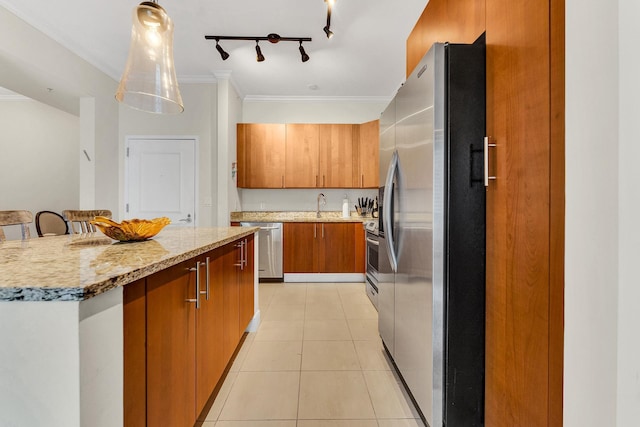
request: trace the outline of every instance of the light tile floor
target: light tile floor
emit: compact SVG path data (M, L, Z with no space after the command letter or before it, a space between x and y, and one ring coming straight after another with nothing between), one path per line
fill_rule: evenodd
M259 292L262 323L257 332L248 335L202 427L424 427L411 401L404 390L385 353L377 329L377 312L366 296L364 284L335 283L291 284L261 284Z

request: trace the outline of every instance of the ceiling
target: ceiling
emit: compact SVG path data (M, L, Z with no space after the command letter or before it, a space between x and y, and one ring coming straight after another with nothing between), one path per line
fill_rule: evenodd
M331 19L331 28L336 36L328 40L322 30L326 22L327 4L322 0L220 0L216 1L194 0L158 0L174 21L174 58L178 78L181 83L214 81L216 73L230 73L232 81L245 99L316 98L359 99L392 97L405 78L405 41L429 0L336 0ZM128 54L132 12L139 0L100 1L80 0L63 0L55 2L48 0L0 0L1 5L118 81ZM259 64L255 58L255 43L251 41L220 41L221 46L232 56L224 62L215 49L215 41L205 41L204 35L264 36L274 32L283 37L310 37L314 40L303 44L311 60L301 63L297 42L261 43L265 61Z

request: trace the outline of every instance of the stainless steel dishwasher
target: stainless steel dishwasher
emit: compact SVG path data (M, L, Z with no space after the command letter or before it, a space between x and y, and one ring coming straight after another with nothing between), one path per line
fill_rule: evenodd
M259 279L265 279L279 281L283 280L283 250L282 227L282 223L245 222L241 222L241 226L252 226L260 228L259 233Z

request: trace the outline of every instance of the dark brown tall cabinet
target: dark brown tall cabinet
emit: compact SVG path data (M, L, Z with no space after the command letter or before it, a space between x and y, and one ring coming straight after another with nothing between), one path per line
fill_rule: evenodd
M537 426L562 426L564 241L564 0L511 1L507 0L430 0L407 42L407 76L434 42L471 43L486 30L487 49L487 134L496 146L490 149L490 173L498 178L489 185L487 192L487 260L485 425L490 427Z

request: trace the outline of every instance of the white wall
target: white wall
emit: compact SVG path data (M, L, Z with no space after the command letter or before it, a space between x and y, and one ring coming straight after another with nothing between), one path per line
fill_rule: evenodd
M135 110L124 105L120 105L119 116L119 136L120 146L124 147L126 136L196 136L198 140L198 206L198 226L210 226L214 223L215 207L213 202L216 198L216 163L211 163L216 157L213 152L218 151L212 120L217 110L217 89L215 84L181 84L180 89L186 111L177 115L159 115ZM123 210L124 202L122 198L119 207L121 216L125 215ZM119 191L124 195L124 181ZM120 176L124 176L123 169Z
M325 101L312 99L290 100L262 100L249 98L245 100L243 108L243 122L248 123L362 123L378 119L383 111L392 99L354 100L347 98L343 100L338 99Z
M0 167L0 210L30 210L35 216L38 211L49 210L60 213L65 209L74 209L78 207L79 199L79 165L78 161L79 143L79 118L73 115L33 100L22 98L13 100L0 100L0 149L2 161ZM21 239L20 227L7 227L6 234L8 239ZM38 237L33 223L31 229L32 236Z
M640 232L638 225L640 172L637 167L640 133L637 128L640 62L636 46L640 36L637 20L640 12L637 0L622 0L603 2L596 0L566 0L566 227L565 358L564 427L615 426L636 426L640 417L640 342L638 338L640 289L640 274L637 267Z
M618 312L618 356L617 414L619 426L631 426L640 424L640 342L638 329L640 325L640 274L638 267L640 248L640 171L638 167L640 156L640 130L638 126L638 113L640 109L640 57L637 44L640 39L640 27L637 22L640 17L640 3L636 0L618 0L619 8L620 99L619 168L619 231Z

